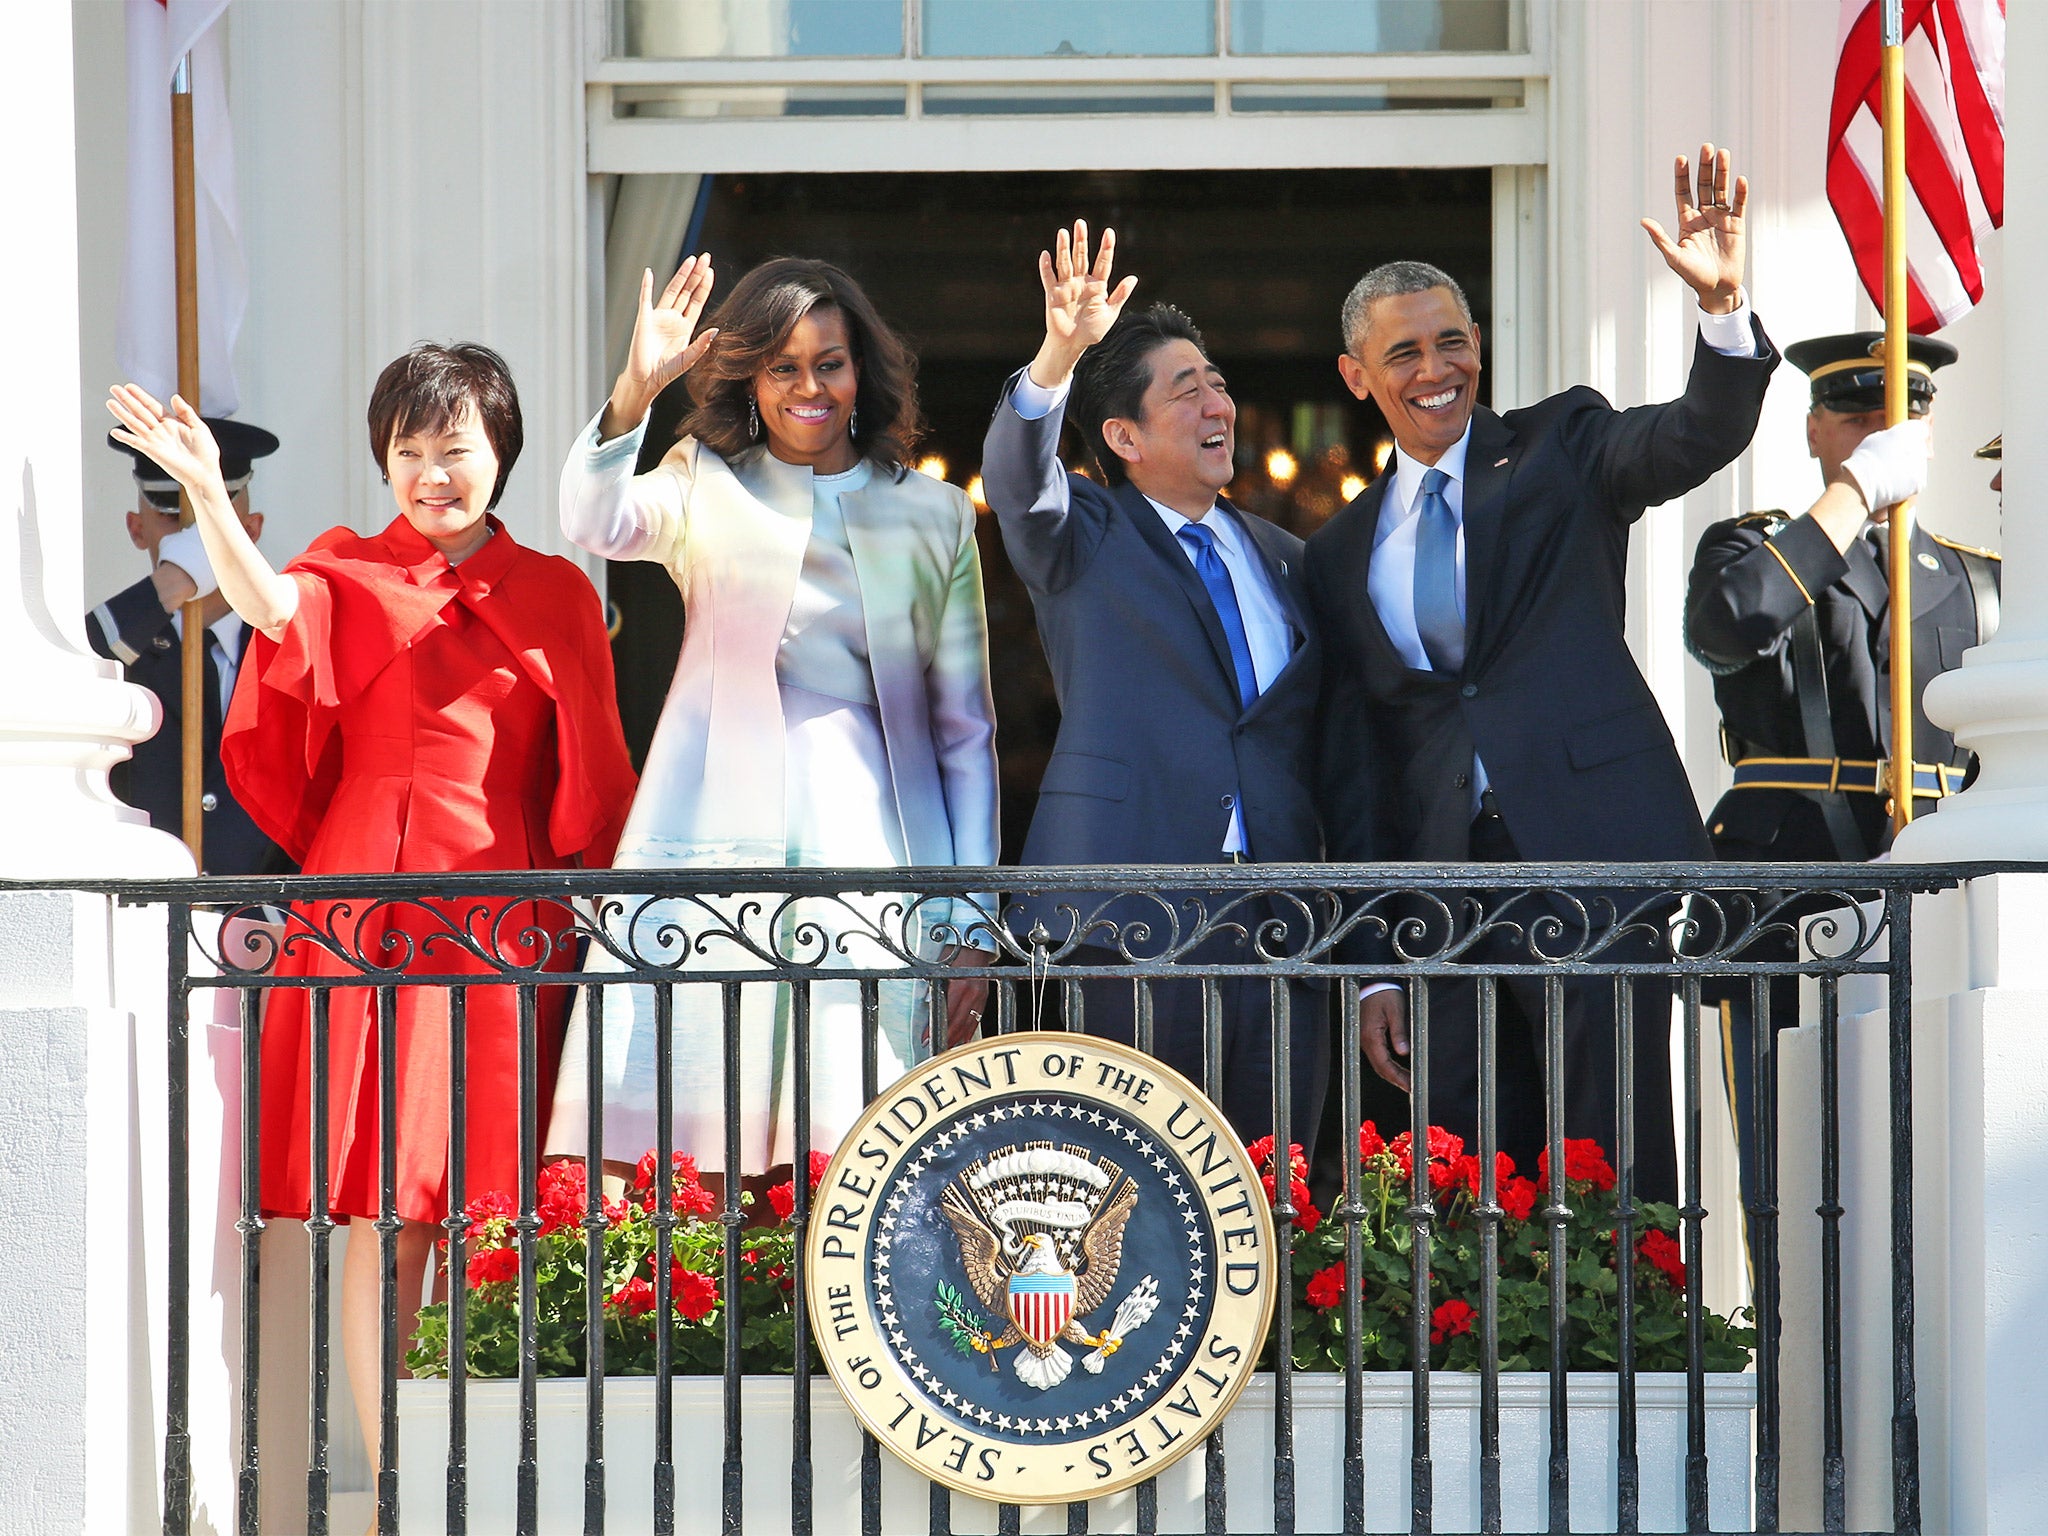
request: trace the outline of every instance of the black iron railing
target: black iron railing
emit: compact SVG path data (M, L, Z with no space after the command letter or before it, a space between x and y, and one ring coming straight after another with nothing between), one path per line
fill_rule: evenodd
M261 1033L266 994L288 988L312 992L310 1373L306 1529L326 1531L331 1494L327 1030L334 993L369 988L388 1043L403 987L447 989L450 1331L445 1529L468 1530L471 1468L466 1437L464 1031L472 992L512 988L519 1012L520 1292L518 1530L536 1530L539 1470L533 1311L536 1160L543 1099L533 1025L543 989L591 984L586 1070L595 1096L604 1054L603 985L644 984L655 997L656 1223L665 1245L673 1229L670 1119L676 988L713 988L723 1004L726 1119L722 1518L725 1531L743 1531L739 1234L745 1224L736 1108L742 988L775 982L792 988L796 1168L810 1153L811 986L827 980L861 988L866 1098L876 1095L879 1000L885 983L958 979L932 941L966 941L997 952L985 1030L1087 1027L1082 982L1130 980L1137 1045L1151 1047L1152 989L1164 981L1199 981L1208 1025L1204 1085L1218 1097L1219 987L1240 976L1271 982L1275 1142L1311 1140L1288 1124L1290 981L1324 982L1330 997L1343 1148L1356 1148L1361 1117L1360 994L1382 979L1404 988L1417 1078L1411 1134L1425 1144L1432 987L1474 990L1480 1043L1477 1219L1486 1275L1479 1299L1479 1529L1502 1529L1498 1274L1496 1034L1501 988L1541 980L1543 1071L1553 1085L1569 1075L1563 1021L1570 988L1614 988L1619 1331L1616 1529L1637 1528L1636 1147L1633 1005L1638 982L1662 982L1677 1000L1685 1066L1675 1129L1683 1173L1687 1312L1685 1528L1710 1528L1701 1250L1705 1223L1742 1217L1702 1205L1701 989L1746 987L1756 1018L1756 1178L1748 1215L1757 1335L1750 1530L1780 1528L1781 1398L1773 983L1800 976L1816 984L1820 1101L1795 1107L1819 1120L1823 1528L1843 1530L1840 988L1849 977L1881 976L1889 999L1894 1529L1920 1529L1912 1233L1911 896L1951 886L1966 872L1909 866L1522 866L1399 866L535 873L113 883L90 888L169 911L170 1083L166 1533L184 1536L191 1512L189 1195L194 1174L187 1143L190 1006L196 993L236 989L242 1018L240 1528L258 1529L262 1107ZM674 1528L677 1448L668 1327L657 1329L653 1465L606 1466L602 1188L589 1180L583 1530L605 1531L608 1479L651 1479L655 1529ZM378 1529L399 1531L395 1050L382 1049L378 1069L384 1339ZM1420 1155L1414 1158L1410 1529L1434 1528L1429 1293L1434 1202ZM1290 1307L1277 1314L1270 1531L1296 1528ZM1367 1529L1357 1287L1347 1293L1343 1529ZM812 1392L808 1323L798 1306L792 1357L792 1524L812 1530ZM1565 1123L1556 1091L1546 1112L1552 1339L1565 1338ZM1550 1351L1548 1528L1568 1529L1571 1499L1566 1350ZM283 947L323 953L325 974L280 974L274 951L222 953L214 918L283 916ZM1348 1155L1340 1204L1351 1276L1361 1272L1361 1162ZM1225 1529L1227 1471L1220 1433L1205 1448L1205 1529ZM864 1436L860 1505L863 1530L882 1529L882 1453ZM968 921L964 893L1001 888L1005 909ZM808 1179L796 1177L791 1220L800 1239L813 1217ZM1284 1257L1295 1210L1283 1175L1274 1217ZM1136 1498L1137 1529L1158 1530L1158 1498L1148 1483ZM932 1485L928 1529L951 1530L951 1495ZM656 1265L657 1317L670 1318L669 1274ZM943 986L927 997L934 1038L944 1036ZM590 1115L587 1157L603 1160L602 1116ZM400 908L411 942L372 919ZM1087 1505L1073 1505L1067 1529L1087 1529ZM1020 1530L1020 1510L1003 1507L1000 1530Z

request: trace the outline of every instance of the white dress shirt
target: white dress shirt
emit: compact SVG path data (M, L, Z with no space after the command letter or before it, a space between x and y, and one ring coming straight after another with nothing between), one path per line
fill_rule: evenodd
M1178 537L1181 529L1198 520L1212 533L1216 550L1231 578L1244 628L1258 692L1266 691L1291 659L1298 640L1264 562L1251 546L1250 536L1229 510L1213 503L1200 519L1191 518L1147 496L1148 501L1191 566L1196 564L1196 551ZM1025 371L1011 393L1011 403L1024 420L1039 420L1064 404L1071 380L1052 390L1036 384ZM1221 850L1226 854L1245 852L1246 844L1241 809L1234 795L1231 819Z

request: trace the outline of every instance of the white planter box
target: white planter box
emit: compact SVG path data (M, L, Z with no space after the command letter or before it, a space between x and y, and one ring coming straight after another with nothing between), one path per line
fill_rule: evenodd
M1294 1377L1297 1530L1307 1533L1342 1529L1344 1389L1339 1375ZM790 1529L790 1379L750 1376L743 1387L744 1525L752 1533ZM1516 1373L1501 1377L1502 1514L1506 1530L1547 1529L1548 1377ZM720 1380L693 1376L675 1381L677 1532L712 1536L720 1529L723 1441ZM1440 1372L1432 1381L1432 1447L1437 1531L1476 1531L1479 1511L1478 1377ZM1685 1383L1682 1375L1657 1373L1638 1378L1638 1444L1643 1531L1684 1530ZM605 1391L608 1529L636 1533L651 1529L654 1382L639 1377L608 1379ZM469 1383L469 1516L473 1532L514 1530L518 1433L517 1383ZM1576 1533L1615 1529L1616 1377L1585 1373L1571 1377L1571 1527ZM445 1528L447 1383L409 1380L398 1387L402 1529L436 1534ZM539 1384L538 1464L542 1536L579 1536L583 1528L584 1384L571 1378ZM1375 1371L1365 1376L1366 1529L1408 1528L1410 1377ZM1748 1529L1753 1375L1707 1377L1707 1423L1712 1529ZM814 1529L823 1536L859 1531L859 1427L828 1380L820 1377L812 1388ZM1271 1531L1273 1378L1261 1374L1248 1383L1225 1426L1230 1530ZM1163 1532L1201 1531L1204 1455L1197 1448L1159 1481L1159 1525ZM924 1533L929 1525L928 1485L883 1453L883 1528L888 1533ZM1133 1531L1136 1495L1127 1493L1093 1503L1090 1531ZM996 1506L955 1495L952 1528L963 1535L996 1531ZM1025 1511L1024 1531L1065 1532L1064 1506Z

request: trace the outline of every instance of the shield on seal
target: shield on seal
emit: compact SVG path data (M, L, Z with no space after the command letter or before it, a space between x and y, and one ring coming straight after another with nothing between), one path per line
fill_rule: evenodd
M1071 1274L1012 1274L1008 1283L1008 1306L1012 1320L1028 1340L1044 1349L1057 1340L1072 1317L1076 1292L1076 1280Z

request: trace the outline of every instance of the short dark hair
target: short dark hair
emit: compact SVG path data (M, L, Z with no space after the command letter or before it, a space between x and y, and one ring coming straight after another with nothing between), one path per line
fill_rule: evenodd
M857 282L844 269L820 260L778 256L747 272L709 321L719 332L709 351L685 377L692 404L679 426L679 436L692 436L729 461L755 444L750 411L754 378L777 356L798 323L814 310L837 309L845 319L851 352L859 373L853 439L859 454L896 473L926 431L916 389L914 354L884 321Z
M477 343L438 344L421 341L386 366L375 383L368 408L369 437L375 461L388 478L388 457L392 443L401 436L446 431L472 410L500 463L488 506L495 509L523 446L523 423L516 390L508 365L496 351Z
M1111 419L1143 420L1144 397L1152 379L1150 355L1174 340L1188 340L1207 358L1207 349L1200 331L1188 315L1171 304L1159 302L1140 312L1122 317L1102 341L1086 353L1077 368L1072 388L1072 413L1077 424L1108 485L1121 485L1127 478L1127 466L1106 444L1102 427Z

